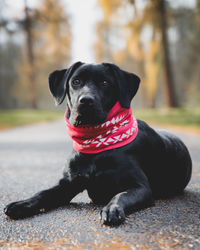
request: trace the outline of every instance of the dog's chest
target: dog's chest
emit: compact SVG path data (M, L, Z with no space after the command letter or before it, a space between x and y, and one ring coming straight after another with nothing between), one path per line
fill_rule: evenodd
M88 182L87 189L89 197L91 198L94 203L99 204L104 204L108 202L115 194L119 192L119 181L115 170L109 169L110 170L100 171L99 171L93 174L93 176L91 176Z

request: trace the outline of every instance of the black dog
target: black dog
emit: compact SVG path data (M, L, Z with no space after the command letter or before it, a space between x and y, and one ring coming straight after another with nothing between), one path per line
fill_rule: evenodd
M104 224L121 224L125 219L125 215L131 211L152 205L153 199L172 196L181 193L188 183L191 177L192 162L188 150L181 140L175 136L167 132L156 131L148 126L145 122L138 120L138 133L136 138L130 143L124 146L99 153L92 154L80 153L74 150L67 162L63 177L55 187L42 191L29 199L12 203L5 208L5 213L11 218L18 219L30 216L62 206L67 204L79 193L86 189L93 202L106 205L101 212L101 219ZM69 123L77 127L86 124L101 124L106 118L109 112L118 100L123 108L129 108L131 101L138 89L140 80L136 75L124 71L115 65L107 63L97 64L85 64L78 61L68 69L54 71L49 77L49 82L50 90L55 99L57 104L61 104L67 95L68 114L67 112Z

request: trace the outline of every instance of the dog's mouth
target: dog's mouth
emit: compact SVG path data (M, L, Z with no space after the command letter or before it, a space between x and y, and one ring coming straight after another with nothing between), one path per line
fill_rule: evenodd
M72 124L73 126L90 125L96 125L100 124L104 122L107 116L108 115L104 112L102 110L100 107L86 107L81 105L76 108L77 109L72 109L70 112L69 118L68 119L71 125Z

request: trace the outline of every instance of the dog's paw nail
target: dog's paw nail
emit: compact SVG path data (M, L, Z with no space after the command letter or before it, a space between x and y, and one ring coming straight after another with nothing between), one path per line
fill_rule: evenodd
M102 210L100 214L100 219L103 224L105 224L107 220L107 212L104 210Z

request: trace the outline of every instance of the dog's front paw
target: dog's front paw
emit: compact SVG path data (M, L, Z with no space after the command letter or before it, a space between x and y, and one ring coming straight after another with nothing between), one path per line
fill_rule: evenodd
M17 201L19 202L14 202L7 205L4 209L5 214L11 218L12 219L20 219L32 216L32 215L36 214L36 210L33 205L30 201Z
M110 225L118 225L124 222L125 218L125 216L124 209L118 205L116 204L109 204L103 208L100 215L101 216L101 220L103 224Z

